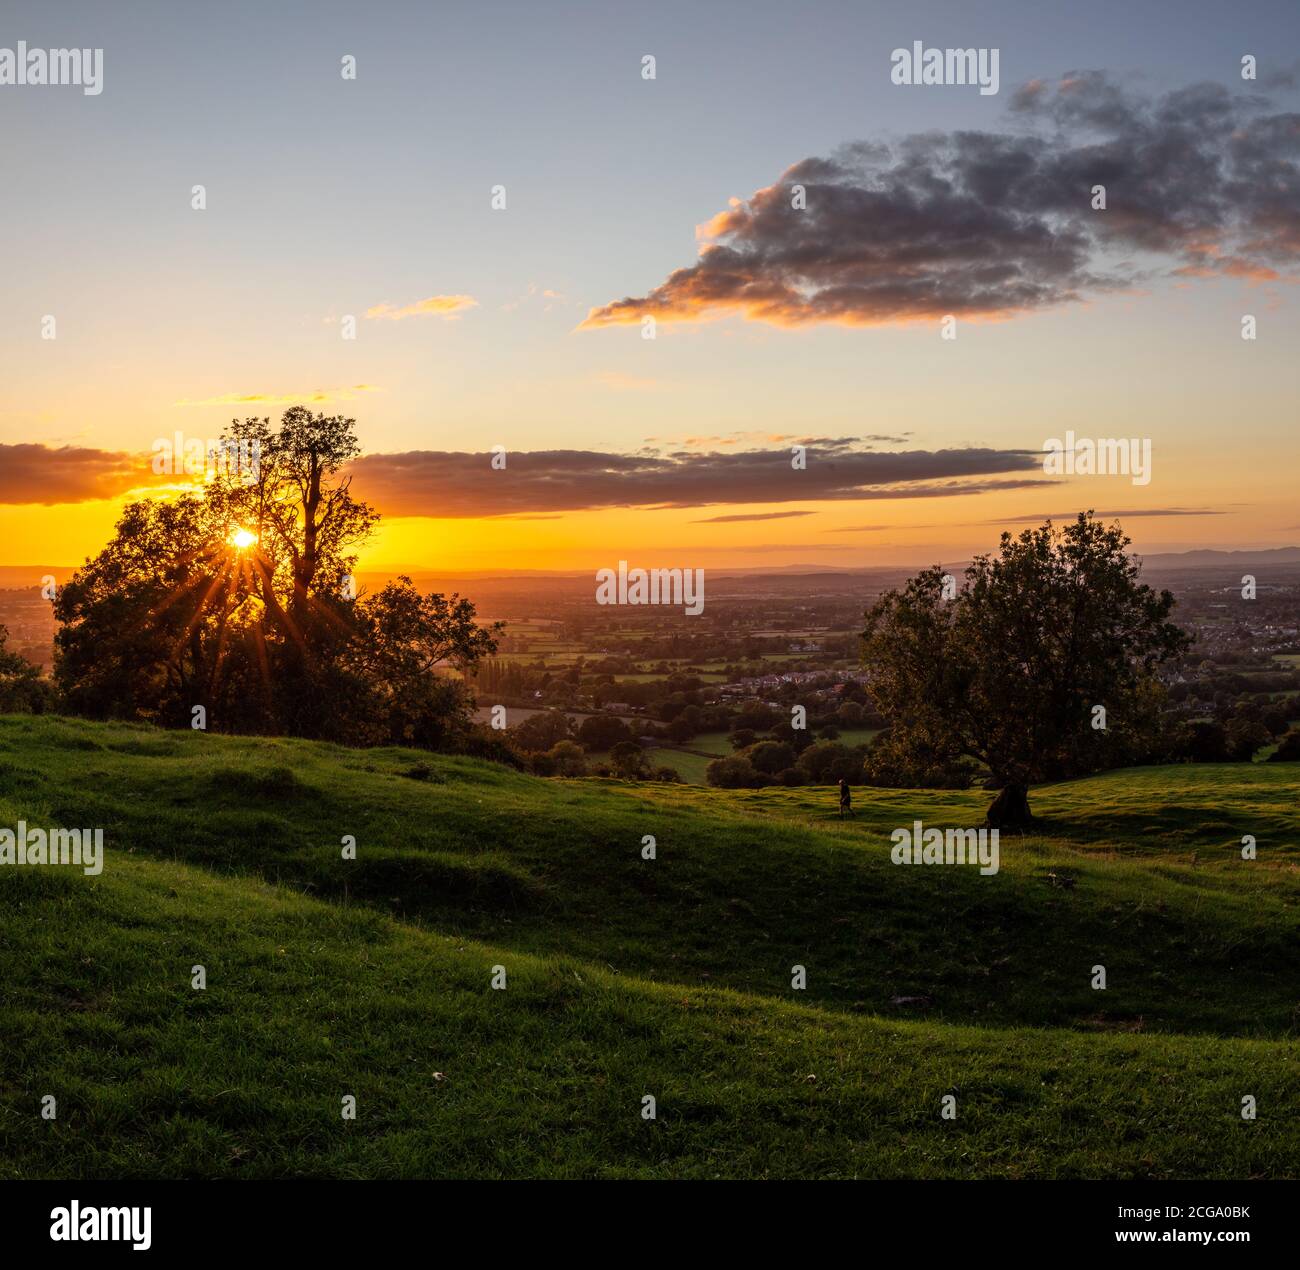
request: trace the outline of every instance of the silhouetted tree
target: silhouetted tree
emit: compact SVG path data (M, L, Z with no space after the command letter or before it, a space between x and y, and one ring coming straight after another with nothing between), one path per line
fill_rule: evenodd
M645 779L651 774L645 754L640 744L634 741L621 741L611 749L610 758L615 774L623 779L636 780Z
M0 624L0 712L29 713L43 713L52 704L49 684L41 678L38 668L22 656L7 649L8 629Z
M578 726L576 736L577 740L589 752L594 752L610 750L618 743L632 739L632 734L625 721L617 716L602 714L586 716Z
M768 740L759 742L747 749L744 754L756 771L768 776L772 776L791 767L796 757L793 747L787 743Z
M547 753L554 766L556 775L568 777L579 777L587 774L587 765L585 752L577 742L569 740L563 740L556 743Z
M1300 727L1292 726L1282 737L1276 749L1269 757L1269 762L1300 761Z
M986 814L990 825L1014 826L1029 821L1028 787L1034 782L1087 771L1106 764L1108 751L1095 707L1105 707L1105 729L1126 729L1136 714L1152 709L1154 673L1161 664L1186 652L1190 638L1169 620L1175 598L1138 582L1139 566L1127 553L1129 542L1118 525L1102 525L1089 511L1060 531L1048 523L1015 536L1003 533L998 554L974 559L959 590L939 565L917 574L902 591L887 592L867 614L863 648L871 699L891 725L890 748L897 757L920 752L949 759L969 754L987 766L1000 791Z
M765 783L762 775L758 773L748 759L740 755L732 755L711 761L706 768L706 781L711 785L721 788L758 788Z
M1226 731L1224 725L1216 720L1195 720L1182 725L1176 738L1175 755L1193 762L1213 763L1229 761L1229 755Z
M572 725L568 716L561 710L545 710L526 716L521 722L510 729L510 740L520 751L538 753L547 751L560 742L572 737Z
M1251 762L1256 751L1270 743L1271 735L1261 722L1249 718L1239 717L1230 721L1226 730L1229 758L1234 761Z
M195 706L206 708L209 726L219 730L285 732L357 743L402 742L435 748L470 730L470 699L463 685L442 670L471 674L478 661L495 650L495 630L476 626L473 605L457 596L420 595L405 577L371 597L357 597L354 549L371 533L379 515L352 496L344 467L359 451L352 420L293 407L275 430L267 419L235 421L225 437L233 453L258 456L255 465L219 471L194 494L140 501L126 507L111 541L61 588L57 601L55 678L68 708L94 716L144 718L175 727L189 724Z
M356 569L355 549L371 535L379 514L352 496L350 476L343 475L344 466L360 453L354 419L313 413L298 405L284 411L278 429L267 418L234 420L223 438L235 452L256 451L256 468L222 473L206 488L204 497L218 515L256 537L246 556L255 594L263 608L261 623L279 655L275 671L281 690L278 695L287 731L309 735L329 734L337 699L350 693L354 685L338 676L343 650L352 635L353 590L345 585Z
M502 623L487 628L476 625L474 605L455 593L449 598L438 592L422 596L404 574L371 596L363 597L355 607L356 636L347 645L348 664L364 682L371 700L370 707L380 718L385 740L397 744L408 743L435 749L446 747L455 733L466 731L470 724L472 700L462 682L437 672L443 665L464 673L497 647L495 636Z
M147 500L127 505L108 545L58 590L54 611L60 625L55 638L54 678L69 710L94 717L142 718L168 726L188 725L194 705L205 705L212 714L228 700L244 718L248 708L222 689L246 672L248 602L254 591L251 572L237 567L237 551L226 541L230 530L223 516L203 498L187 495L171 501ZM219 711L230 727L229 711Z

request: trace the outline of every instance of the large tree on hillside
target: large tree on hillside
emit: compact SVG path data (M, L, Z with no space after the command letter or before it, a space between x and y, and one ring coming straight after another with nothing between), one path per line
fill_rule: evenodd
M1016 537L1004 532L998 553L974 559L959 589L939 565L919 573L900 591L887 592L868 613L863 637L869 694L890 725L890 744L896 762L913 752L933 763L937 754L955 763L968 754L986 765L1000 790L988 813L989 825L1012 826L1029 821L1028 787L1034 782L1094 770L1113 760L1117 747L1146 732L1159 700L1156 668L1187 650L1190 638L1168 619L1175 599L1138 582L1139 565L1128 553L1129 540L1117 525L1103 525L1089 511L1060 531L1049 522Z
M232 454L257 454L255 468L223 472L207 489L206 498L230 524L239 526L255 537L246 554L255 593L264 610L263 623L282 649L278 672L288 680L296 716L286 721L292 731L316 731L324 692L343 690L340 684L328 682L328 672L350 632L350 596L344 583L355 567L355 549L369 537L379 516L370 506L354 498L344 468L360 451L353 419L312 413L302 406L285 410L278 430L266 418L234 421L224 438Z
M149 499L127 506L112 540L63 587L57 600L56 675L67 704L75 711L102 716L141 717L177 727L189 723L194 706L204 705L213 726L224 730L275 731L362 743L404 741L433 746L469 724L468 697L462 686L439 671L442 663L467 671L496 646L493 634L474 625L474 606L458 597L420 596L405 578L368 598L346 584L356 565L354 550L371 532L379 514L352 496L345 466L359 451L352 420L315 414L296 406L286 412L278 429L264 418L233 422L225 440L242 464L210 474L199 492L174 499Z
M370 686L375 712L388 742L438 748L468 722L470 700L463 682L438 673L439 666L449 666L465 675L497 648L496 636L505 624L478 625L473 603L457 594L419 594L409 577L402 575L356 605L359 638L352 643L349 659Z
M175 727L188 723L194 705L214 706L244 651L240 616L252 591L252 574L236 567L237 553L227 539L229 528L221 512L201 498L187 495L171 501L145 500L127 505L110 542L58 590L54 613L61 625L55 636L55 679L68 709L94 717L135 717Z

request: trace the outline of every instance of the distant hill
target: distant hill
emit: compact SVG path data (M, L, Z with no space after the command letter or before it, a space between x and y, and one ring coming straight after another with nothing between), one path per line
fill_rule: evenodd
M404 572L422 589L471 589L480 593L499 589L493 585L516 586L532 581L569 582L586 587L591 582L594 570L538 570L516 569L448 571L411 566L358 571L358 581L369 591ZM732 578L791 578L827 575L874 577L899 574L910 576L923 564L903 564L850 566L809 563L770 567L706 566L708 576L716 581ZM1232 551L1205 549L1176 553L1139 553L1145 564L1157 567L1205 567L1242 564L1300 563L1300 546L1268 549ZM51 574L59 583L68 580L79 566L59 565L0 565L0 589L39 586L43 577ZM959 570L969 563L968 559L943 560L946 565Z
M594 570L511 570L455 572L415 569L407 571L417 586L427 589L455 589L488 596L507 589L517 590L534 581L584 588L591 586ZM728 580L790 582L832 575L848 584L856 577L870 580L911 577L923 563L858 566L847 566L810 563L770 567L706 566L706 575L714 587ZM1268 549L1232 551L1205 549L1174 553L1137 553L1145 565L1156 569L1224 567L1300 563L1300 546ZM401 571L360 570L357 580L373 590ZM936 559L924 563L941 563L959 573L966 568L969 559Z
M1004 838L1000 874L891 864L888 834L898 825L973 825L988 799L983 792L859 790L856 821L834 821L830 789L726 792L614 781L546 781L470 759L44 718L0 717L0 824L102 826L107 846L103 872L7 867L0 882L0 933L6 952L0 1079L0 1175L9 1177L524 1176L571 1177L1300 1177L1300 1124L1293 1115L1295 990L1300 977L1300 768L1260 764L1139 769L1035 790L1041 833ZM39 1094L59 1096L58 1125L31 1131ZM1241 815L1261 845L1257 863L1240 860ZM1242 1130L1242 1090L1257 1097L1260 1118ZM357 1096L358 1120L341 1122L339 1097ZM938 1115L946 1093L958 1098L956 1124ZM1090 987L1094 964L1108 968L1105 992ZM342 835L356 837L357 860L341 859ZM190 987L193 965L206 966L207 990ZM657 1120L641 1119L643 1095L657 1098ZM806 967L807 988L791 990L793 966ZM492 991L493 967L505 967L506 990ZM657 859L641 857L646 834L655 836Z
M1139 554L1146 565L1195 567L1220 565L1286 563L1300 562L1300 547L1283 547L1270 549L1226 550L1203 549L1177 553L1163 553Z
M39 587L46 576L53 576L58 584L67 581L79 566L24 565L0 565L0 589Z

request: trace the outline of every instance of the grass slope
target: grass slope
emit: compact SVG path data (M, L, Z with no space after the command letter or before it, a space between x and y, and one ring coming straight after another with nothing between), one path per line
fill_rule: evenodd
M222 738L56 719L0 718L0 824L103 826L107 860L102 876L36 869L0 871L0 945L5 957L0 1056L0 1176L1298 1176L1300 1169L1295 1036L1300 995L1300 782L1289 765L1142 769L1035 791L1043 832L1003 842L1002 873L891 865L888 832L901 824L978 824L984 794L862 790L855 822L833 821L828 790L784 789L733 793L604 781L541 781L490 765L396 750L357 751L296 741ZM1240 861L1241 834L1258 838L1260 860ZM958 1120L940 1120L939 1098L957 1095ZM808 990L790 990L793 964L807 966ZM1089 988L1093 964L1107 966L1108 990ZM340 1119L340 1098L358 1097L357 1121ZM342 835L356 835L359 859L341 860ZM190 988L192 965L207 966L208 990ZM1259 1119L1240 1120L1243 1095L1258 1099ZM58 1098L58 1120L39 1117L45 1093ZM658 1120L640 1118L645 1093L658 1098ZM640 858L643 835L656 836L658 859ZM506 966L507 990L490 988L492 966Z

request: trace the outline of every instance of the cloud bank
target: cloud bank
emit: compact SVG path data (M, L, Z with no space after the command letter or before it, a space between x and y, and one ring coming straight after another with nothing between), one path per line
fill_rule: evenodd
M491 468L492 454L428 451L364 456L353 465L354 490L389 516L482 517L618 508L694 508L714 505L779 504L813 501L855 501L963 495L1043 484L1039 451L978 448L884 452L861 448L849 438L809 439L805 470L793 470L789 447L724 453L679 450L668 454L619 454L575 449L509 453L504 471Z
M940 318L1001 319L1067 304L1159 274L1187 277L1234 276L1262 282L1293 275L1300 260L1300 114L1272 112L1266 97L1203 83L1151 99L1135 96L1102 72L1071 72L1055 84L1035 80L1013 94L1006 132L933 132L908 136L895 144L853 142L830 156L803 159L747 200L737 200L697 231L703 242L696 264L677 270L646 295L619 299L589 311L583 329L655 319L687 322L732 314L781 326L895 324ZM1093 187L1106 187L1106 210L1093 210ZM791 206L798 185L806 191L803 211Z
M824 501L866 501L957 496L1054 484L1042 477L1040 451L979 448L882 452L853 438L803 438L807 467L795 470L790 446L727 452L679 449L669 453L643 451L632 454L579 450L509 452L504 471L493 467L493 453L419 451L364 455L350 466L356 493L389 517L543 517L576 511L621 508L687 508ZM152 476L149 457L94 449L0 444L0 504L59 504L106 499L173 480ZM803 509L739 513L711 518L718 522L781 519L811 514Z
M0 444L0 504L53 505L113 498L149 480L148 458L143 456L74 446L52 447L34 443Z

